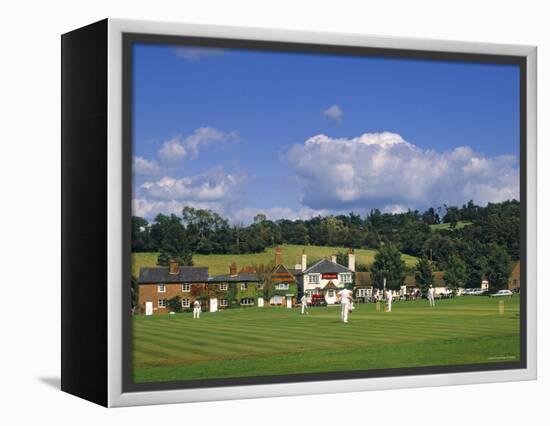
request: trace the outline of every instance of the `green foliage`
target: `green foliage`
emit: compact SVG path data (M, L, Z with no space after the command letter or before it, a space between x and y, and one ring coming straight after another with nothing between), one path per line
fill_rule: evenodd
M170 311L173 312L180 312L182 308L180 295L176 295L176 296L167 300L167 305Z
M415 274L415 280L418 286L423 293L427 292L428 288L434 284L432 265L432 263L429 259L425 258L421 258L418 262L416 267Z
M150 236L150 229L148 221L140 217L132 216L131 225L131 238L132 252L144 252L153 251L155 248L151 245Z
M347 252L339 251L336 254L336 262L341 265L347 266L348 264L348 254Z
M505 288L511 271L511 262L510 257L504 248L496 244L491 244L489 247L489 253L487 257L487 270L486 274L491 290L497 290Z
M241 300L239 299L248 298L252 298L256 299L257 298L259 294L258 289L256 283L247 283L247 287L246 289L242 289L241 287L241 283L235 283L236 285L236 299Z
M450 254L456 254L464 258L464 246L478 242L485 244L495 243L506 248L512 259L519 259L520 205L517 200L498 203L490 203L485 207L477 206L471 201L461 207L444 206L445 216L441 219L443 209L431 207L424 212L412 211L397 214L383 213L375 208L363 217L352 212L346 215L317 216L307 220L270 220L263 214L258 214L251 225L231 225L227 219L210 210L185 207L180 216L159 214L152 224L139 217L132 218L132 251L137 252L168 251L174 244L167 241L176 221L182 228L184 233L176 231L185 241L186 250L194 255L262 253L278 244L329 246L360 249L377 249L386 244L395 245L402 253L417 257L427 256L437 264L439 269L445 268ZM161 263L166 263L167 256L160 258ZM189 254L185 262L191 263Z
M188 237L178 217L173 214L165 225L165 233L162 240L158 260L158 265L168 265L171 259L175 259L181 265L193 266L192 253Z
M389 244L381 247L375 257L375 259L371 269L374 285L379 288L383 288L384 277L386 279L386 288L398 291L405 278L405 263L401 258L401 254L396 246Z
M464 286L467 278L467 268L465 263L459 256L453 255L449 257L447 264L447 268L444 274L443 278L447 286L455 293L459 287Z

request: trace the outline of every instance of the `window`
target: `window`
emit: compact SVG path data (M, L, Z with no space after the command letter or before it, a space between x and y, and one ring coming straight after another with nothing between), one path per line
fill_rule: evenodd
M309 275L309 282L312 284L319 284L320 280L318 279L320 278L318 274L314 274L316 275Z
M282 290L288 290L289 286L289 284L287 283L281 283L277 284L277 289Z
M190 285L189 283L185 283L183 284L182 285L182 292L189 292L190 290Z
M279 295L276 295L271 298L271 303L274 304L281 304L283 300L283 297Z
M359 297L366 297L368 296L366 288L359 288L361 289L357 289L356 296Z
M228 303L227 299L220 299L220 306L223 307L227 307L228 305Z
M347 274L341 274L341 281L344 283L350 283L352 282L352 278L351 274L345 273Z
M334 290L330 289L332 290L328 290L327 295L327 296L332 298L333 296L334 298Z
M241 305L246 306L254 305L254 299L252 298L242 298L240 302Z
M166 299L158 299L158 307L161 308L165 308L166 306Z
M226 283L221 283L220 286L220 290L225 291L228 289L228 284Z
M166 288L165 284L159 284L158 287L158 293L164 293L166 292Z
M190 306L190 299L186 298L182 298L184 299L181 299L181 304L183 308L189 308Z
M248 285L245 281L245 283L241 283L240 288L242 290L246 290L248 289Z

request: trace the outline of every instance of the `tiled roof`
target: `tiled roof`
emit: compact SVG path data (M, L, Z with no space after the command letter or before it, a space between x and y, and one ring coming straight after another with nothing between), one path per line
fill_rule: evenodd
M353 272L348 268L344 266L327 259L322 259L304 271L304 274L315 273L327 274L330 273L338 273Z
M202 267L180 266L178 274L169 274L169 267L163 267L141 268L138 283L171 283L194 282L208 282L208 267Z

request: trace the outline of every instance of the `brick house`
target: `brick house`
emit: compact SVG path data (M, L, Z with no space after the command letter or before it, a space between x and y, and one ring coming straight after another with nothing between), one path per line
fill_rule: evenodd
M199 299L199 295L207 291L208 275L208 267L179 266L176 261L171 261L169 267L161 267L141 268L138 280L138 301L137 312L148 315L169 313L167 302L176 296L181 297L181 304L183 309L190 308L195 300ZM204 309L207 308L207 301L200 299Z

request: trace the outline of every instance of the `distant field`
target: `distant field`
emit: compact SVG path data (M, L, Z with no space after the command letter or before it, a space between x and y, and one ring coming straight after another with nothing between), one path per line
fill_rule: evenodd
M374 304L359 305L350 317L350 324L339 323L339 307L310 308L310 315L302 316L297 308L291 309L271 307L235 309L213 313L203 313L200 320L193 320L191 313L157 316L133 316L133 343L134 381L148 382L218 378L392 368L487 363L519 360L520 337L519 330L519 296L505 300L505 313L500 315L496 298L465 296L451 300L437 301L436 308L429 308L425 300L394 303L393 313L376 312Z
M243 266L250 265L268 264L274 261L275 257L274 248L268 248L265 252L253 254L227 255L194 255L193 259L196 266L209 266L209 275L216 275L228 273L229 266L232 262L236 262L239 268ZM330 247L291 245L282 245L283 255L283 262L286 266L291 267L301 262L302 249L305 248L309 259L319 259L330 256L338 251L347 252L347 249L343 247ZM158 253L133 253L132 275L139 276L139 268L156 266ZM364 249L355 249L356 259L356 263L361 263L369 265L373 263L376 250ZM408 267L416 266L417 258L409 255L401 255Z
M442 223L438 224L430 225L431 230L434 231L450 229L450 223ZM458 229L464 228L464 227L472 224L472 222L464 221L458 221L456 227Z

